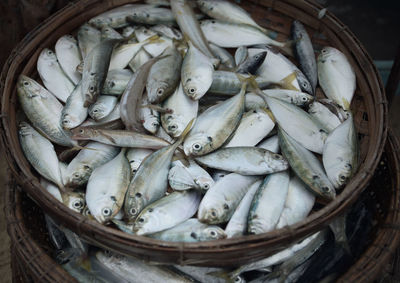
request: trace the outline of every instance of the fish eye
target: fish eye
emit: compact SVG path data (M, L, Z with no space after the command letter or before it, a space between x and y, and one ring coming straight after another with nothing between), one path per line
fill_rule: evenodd
M152 126L155 127L159 126L159 123L155 122L154 123L153 121Z
M50 50L48 50L47 53L48 55L52 55L54 53Z
M190 88L189 91L190 94L194 94L196 91L196 89L194 88Z
M214 209L211 213L211 216L216 217L217 215L217 214Z
M216 238L217 234L217 232L213 230L211 230L210 233L209 233L212 238Z
M212 20L211 23L214 24L217 22L214 20Z
M95 74L96 73L92 72L91 71L90 76L94 76Z
M79 209L80 209L84 206L82 201L81 200L78 200L74 201L72 205L73 205L74 208Z
M149 212L153 212L153 208L149 208L148 211Z
M99 111L96 109L92 111L95 113L97 113Z
M107 216L111 216L112 212L113 211L109 208L103 208L102 210L102 214L107 217Z
M90 92L93 92L94 90L94 86L92 86L89 88Z
M172 131L177 129L177 125L174 124L174 125L169 126L168 129Z
M307 87L307 83L304 82L303 85L303 87Z
M138 221L139 223L143 223L144 222L144 218L139 218Z
M326 52L327 54L327 50L325 49L324 48L321 52L325 54Z
M142 194L141 193L137 193L136 192L135 197L140 198L142 197Z
M345 168L351 170L352 169L352 165L348 163L345 165Z
M325 186L320 188L322 189L322 191L326 193L328 193L330 191L329 187Z
M77 172L76 174L74 174L75 179L76 178L80 178L80 176Z
M303 101L307 101L307 98L305 97L302 98Z
M88 170L92 168L88 165L83 165L83 168L86 170Z
M30 85L30 83L26 81L25 80L23 84L26 86Z
M138 211L134 208L131 208L129 211L129 212L131 215L135 215L137 212Z
M281 160L282 158L282 156L278 154L273 154L273 158L277 160Z
M193 231L190 235L192 238L197 239L197 234L194 232Z
M79 132L80 134L84 134L85 130L84 132L84 129L80 129Z
M157 93L158 95L162 95L164 93L164 89L160 88L158 90L157 88Z
M65 119L61 122L64 124L68 124L69 122L70 121Z
M341 181L344 181L348 178L344 175L340 175L339 178Z
M206 183L207 184L203 184L205 185L203 186L205 190L208 190L210 186L210 185Z
M193 144L192 148L196 151L197 151L201 150L202 146L198 143L194 143L196 144Z
M229 205L225 203L223 206L223 207L225 210L229 210Z
M235 282L242 282L241 277L239 276L237 276L234 281Z

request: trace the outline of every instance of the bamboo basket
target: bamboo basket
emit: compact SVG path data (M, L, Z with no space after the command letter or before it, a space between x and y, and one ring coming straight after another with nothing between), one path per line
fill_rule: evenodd
M278 40L286 40L289 35L291 20L297 19L303 22L317 47L328 45L333 46L344 52L355 70L357 81L357 89L351 106L359 139L361 152L361 164L357 173L336 199L312 214L300 223L264 234L200 243L169 243L143 237L129 235L86 218L68 209L41 188L38 177L25 158L19 145L16 121L16 112L19 107L16 94L16 82L20 73L37 79L36 62L40 51L46 47L52 47L60 36L72 32L90 18L109 9L128 3L140 2L133 0L116 0L110 1L84 0L69 5L52 16L24 38L12 53L5 65L1 77L1 142L6 151L6 157L14 177L21 186L49 215L90 243L122 253L162 263L222 266L239 265L265 257L322 228L356 200L358 195L364 190L372 176L383 150L387 133L387 103L379 75L370 57L355 36L338 19L328 12L322 19L317 19L322 7L309 0L266 0L262 1L252 0L241 2L242 7L249 11L258 23L278 32Z
M377 228L375 232L371 232L371 243L351 267L339 277L337 282L371 282L377 279L385 278L385 282L391 278L396 278L400 275L400 271L397 266L393 269L387 264L399 250L400 234L399 228L400 222L400 173L400 155L398 149L400 145L397 139L391 134L388 139L383 156L370 184L366 190L369 198L373 198L376 203L380 205L381 209L376 211L374 217L377 221ZM49 255L53 249L48 239L42 210L20 190L15 180L10 180L5 196L7 201L6 212L9 233L12 243L12 269L14 282L75 282L73 278L54 262ZM373 196L369 192L374 192Z

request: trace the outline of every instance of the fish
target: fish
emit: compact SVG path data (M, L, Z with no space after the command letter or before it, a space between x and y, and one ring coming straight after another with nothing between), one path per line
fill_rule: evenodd
M148 52L152 57L156 57L162 54L167 47L171 47L175 44L171 38L163 36L158 36L156 32L143 26L142 26L134 30L134 32L136 37L139 42L140 43L151 38L158 37L158 41L157 39L154 43L147 44L143 46L143 47L147 53Z
M146 206L140 213L135 220L134 231L137 235L146 235L151 234L172 228L192 217L197 211L201 198L201 193L195 190L188 190L180 192L176 191Z
M104 84L108 71L110 63L112 52L114 48L117 43L121 42L121 40L114 39L110 39L101 42L93 48L90 52L84 59L84 67L82 75L82 91L85 96L85 106L87 107L95 102L96 102L98 96L99 96Z
M206 155L200 156L195 158L196 162L208 167L236 173L244 175L263 175L281 171L288 169L289 164L280 154L273 153L261 148L253 147L228 147L226 148L222 148Z
M292 22L291 31L291 36L294 43L294 51L296 58L299 62L301 71L304 73L311 85L312 89L312 94L314 94L318 80L318 76L317 65L313 47L311 40L306 30L301 22L297 20Z
M259 67L261 66L265 59L267 55L267 51L263 51L252 56L249 56L242 62L237 66L235 71L238 73L243 74L250 74L255 75Z
M239 6L234 3L228 1L214 0L196 0L197 4L201 11L210 17L218 20L230 23L234 23L248 25L255 27L264 33L268 35L274 35L274 33L269 30L262 27L255 22L252 18L250 14Z
M174 93L164 101L162 108L172 110L169 112L161 114L161 124L167 133L173 137L177 138L181 135L185 127L189 121L197 117L199 104L199 100L193 100L184 93L183 87L180 82Z
M175 165L169 170L168 175L168 182L171 188L177 191L180 191L187 190L195 188L195 189L199 188L197 184L195 182L193 177L187 169L183 164L180 163Z
M158 107L149 103L147 93L143 96L142 105L139 109L139 115L144 128L149 132L153 134L155 134L160 126L161 122L160 121L160 114L157 109Z
M98 28L103 28L101 27L108 26L114 28L120 28L128 26L129 22L127 21L127 17L131 15L135 12L148 9L154 7L154 5L142 4L127 4L113 9L111 9L92 18L87 22L90 24Z
M276 227L277 229L281 228L285 226L291 225L301 221L307 217L314 205L315 199L315 195L308 190L303 182L296 176L292 176L290 179L287 196L284 207L279 219L278 223Z
M208 93L224 95L236 95L240 90L242 86L242 83L235 72L229 71L214 71L213 74L212 83L208 91ZM260 88L263 89L270 84L267 79L255 76L255 80Z
M105 26L101 28L101 41L107 40L110 39L122 39L124 38L121 34L111 27L107 26Z
M19 127L19 138L22 150L24 154L28 161L37 172L42 176L48 180L53 182L58 186L60 190L65 191L64 185L62 179L59 163L53 144L39 133L32 127L28 123L24 122L20 122Z
M46 88L60 100L63 102L65 102L70 94L71 94L75 87L74 83L67 76L62 69L57 59L56 54L51 50L45 47L40 54L37 63L37 69L40 77L42 81Z
M201 29L207 41L212 42L212 43L224 48L237 48L241 46L250 46L260 44L267 44L275 46L280 48L286 52L290 55L294 52L289 48L289 43L279 42L271 38L264 33L259 29L255 27L249 25L243 24L231 23L212 19L214 20L201 20L200 25Z
M321 154L323 150L324 143L328 135L327 130L316 120L308 113L296 106L291 104L269 96L264 97L278 124L282 129L300 144L308 150Z
M70 134L63 129L60 124L62 110L63 108L62 104L48 91L34 80L24 75L20 75L17 84L17 89L18 99L25 114L34 126L50 140L55 143L64 146L73 147L77 146L77 142L71 139Z
M236 65L235 61L232 55L225 49L218 46L214 44L210 43L209 46L211 50L218 60L220 60L221 65L222 65L229 69L233 69L237 66Z
M76 85L81 81L81 74L76 70L77 66L81 63L82 59L80 51L79 52L78 41L71 35L64 35L57 40L55 47L55 51L57 59L61 67L70 80Z
M179 27L183 34L186 39L190 40L191 43L206 56L212 59L213 64L216 68L219 64L219 61L213 53L196 17L191 6L190 5L190 1L184 0L171 0L171 10L174 15Z
M245 99L245 110L246 112L257 111L261 108L267 109L268 108L267 104L264 99L257 94L250 92L246 94Z
M116 106L118 101L117 97L113 96L105 95L100 95L96 101L95 103L91 104L88 108L88 114L96 121L98 121L108 116L113 110Z
M214 240L223 239L226 237L224 230L219 227L215 225L209 225L202 223L195 218L191 218L169 229L165 230L155 233L147 235L148 237L158 239L163 241L176 242L195 242L210 241Z
M249 189L251 185L259 179L259 177L253 176L245 176L234 173L230 173L217 181L206 193L201 201L197 215L197 217L201 222L209 224L216 224L228 222L235 211L241 200Z
M135 56L129 61L128 65L130 69L134 72L137 72L142 65L149 61L152 57L144 48L141 48Z
M168 182L168 173L174 152L182 142L191 128L194 121L189 122L189 123L179 139L173 144L164 147L150 154L141 164L129 185L125 198L124 209L126 217L128 218L129 222L133 222L145 207L163 197L167 190Z
M319 83L326 96L348 112L356 87L356 77L353 69L350 63L344 54L336 48L330 47L323 47L317 61Z
M241 46L237 48L235 52L235 61L236 65L239 65L247 59L248 55L248 50L246 46Z
M212 83L212 79L213 75L214 67L210 58L205 55L190 42L189 43L189 50L186 54L184 58L181 70L181 80L182 84L185 94L189 96L192 100L197 100L204 96L210 87Z
M166 48L162 54L163 58L154 63L151 68L147 80L146 87L148 98L150 103L159 103L165 100L169 96L173 93L179 84L182 58L175 46L171 46Z
M152 152L153 154L153 150L137 148L132 148L127 151L127 155L126 155L130 165L131 166L132 176L137 172L137 170L145 158L151 154Z
M296 174L314 193L323 198L328 200L332 200L335 198L336 194L334 187L326 175L323 167L320 161L314 155L286 133L283 129L279 128L278 133L280 147L283 154L288 161L291 167Z
M350 115L348 119L331 132L325 142L322 157L324 167L329 179L336 189L340 188L348 182L357 169L359 156L358 145L358 141L352 115Z
M101 32L97 29L86 23L85 22L78 30L77 36L79 49L81 53L82 57L83 61L89 53L90 53L93 48L101 42Z
M133 72L127 69L113 69L115 70L110 70L107 74L106 80L105 80L102 91L101 93L105 95L111 95L120 96L124 91L130 79L133 75Z
M206 111L199 115L193 128L185 140L183 145L185 154L188 156L195 156L204 155L213 151L222 146L239 124L241 118L244 111L244 100L247 84L244 83L240 92L240 93L235 96L207 109ZM223 119L215 120L215 117L223 117Z
M230 147L249 147L254 146L258 143L269 134L270 131L274 128L275 124L271 119L269 115L262 109L258 109L256 110L250 111L243 114L242 118L237 128L230 139L224 146L225 148Z
M81 89L81 82L79 82L72 93L67 99L65 104L62 110L61 115L60 123L63 129L68 130L76 127L82 124L86 119L88 115L88 108L84 107L85 99Z
M166 146L171 144L162 139L153 136L142 134L136 132L124 130L114 130L98 129L88 126L90 127L79 127L72 130L72 138L76 140L90 140L95 141L106 144L111 145L122 147L146 148L151 149L159 149Z
M296 106L303 107L308 105L314 101L314 97L304 92L294 90L280 89L266 89L262 91L264 95L278 99L296 105Z
M91 142L86 145L87 149L82 149L67 166L65 177L66 180L65 185L69 187L77 187L86 184L88 180L94 169L106 163L116 157L120 150L116 147L100 143L95 142Z
M151 29L156 32L160 35L162 35L179 41L183 39L183 36L181 32L177 29L170 25L160 24L159 24L152 26Z
M152 8L144 9L139 9L135 10L132 14L127 16L127 21L131 23L139 24L154 25L159 24L172 25L176 23L173 15L171 10L167 8L157 7L150 7Z
M309 105L309 108L308 113L321 123L324 127L329 133L333 131L336 127L338 127L341 123L340 119L325 106L321 103L317 101L315 101Z
M279 220L281 214L284 208L285 201L288 193L289 181L290 180L288 171L279 172L271 174L266 177L258 189L251 204L248 216L248 234L259 234L268 232L274 230Z
M127 149L123 148L119 154L111 160L93 170L88 181L86 192L86 202L91 214L99 223L106 223L116 215L123 205L125 193L129 184L131 176L131 171L129 163L125 155Z
M248 216L253 199L258 189L262 183L262 181L258 180L250 186L250 187L240 202L228 223L226 226L225 231L227 238L231 238L241 236L246 234L247 230L247 224Z

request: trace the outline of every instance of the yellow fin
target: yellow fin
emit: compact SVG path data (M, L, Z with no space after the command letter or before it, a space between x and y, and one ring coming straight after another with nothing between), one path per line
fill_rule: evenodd
M295 72L293 72L286 77L282 79L279 83L280 86L285 89L292 90L300 91L300 90L293 86L292 82L297 80L297 73Z

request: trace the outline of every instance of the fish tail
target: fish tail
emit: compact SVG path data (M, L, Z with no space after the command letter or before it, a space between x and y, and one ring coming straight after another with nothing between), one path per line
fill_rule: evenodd
M284 53L292 57L294 57L293 46L294 42L293 40L289 40L285 42L284 43L280 48Z
M154 35L150 37L145 40L145 44L148 44L161 43L165 41L159 37L161 36L155 35Z
M273 114L271 110L267 108L263 107L260 109L263 110L270 118L274 123L276 123L276 119Z
M285 89L292 90L300 91L300 90L293 86L292 82L297 80L297 73L298 72L294 71L286 77L282 79L279 83L280 86Z
M190 131L194 123L195 119L194 117L187 125L186 127L179 138L174 144L177 148L182 142L183 142L187 135Z

